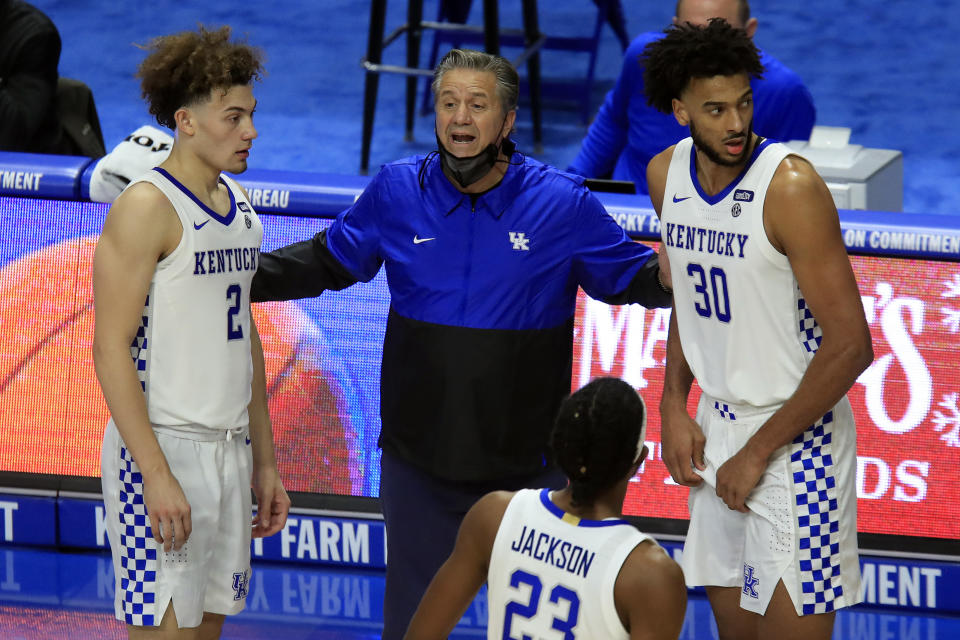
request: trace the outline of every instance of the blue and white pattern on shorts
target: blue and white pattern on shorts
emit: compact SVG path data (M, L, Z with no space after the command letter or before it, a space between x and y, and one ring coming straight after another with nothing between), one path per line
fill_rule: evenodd
M839 535L839 513L832 439L834 423L832 412L828 412L824 417L793 440L793 449L790 460L793 475L799 530L799 566L802 589L801 599L803 615L834 611L834 601L843 595L840 571Z
M138 626L153 626L158 622L155 618L155 587L157 576L157 548L152 542L152 533L143 498L143 478L126 448L121 447L120 483L121 487L119 495L121 506L119 516L120 525L119 546L121 574L120 585L126 624Z

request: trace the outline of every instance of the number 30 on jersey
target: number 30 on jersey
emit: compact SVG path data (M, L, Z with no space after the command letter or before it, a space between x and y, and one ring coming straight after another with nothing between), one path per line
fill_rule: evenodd
M713 266L707 272L703 266L697 263L688 263L686 271L693 280L696 297L694 303L695 309L700 316L708 319L714 316L721 322L728 323L731 319L731 310L726 275L722 268Z

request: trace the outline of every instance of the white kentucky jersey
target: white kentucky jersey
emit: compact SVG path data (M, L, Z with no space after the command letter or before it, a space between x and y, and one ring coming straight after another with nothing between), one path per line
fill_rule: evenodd
M784 145L761 140L741 174L726 188L712 197L704 192L699 183L691 137L676 144L667 175L661 214L661 236L670 262L674 291L674 306L684 355L701 388L711 396L731 403L765 406L781 403L793 394L820 343L821 331L803 298L787 257L771 245L764 227L764 205L768 187L776 170L791 151Z
M185 425L215 429L233 429L248 425L247 407L251 397L252 372L249 295L252 279L258 265L263 225L236 182L222 175L220 181L227 187L231 208L222 216L204 205L188 189L159 167L142 176L137 182L149 182L159 188L172 204L183 226L181 242L170 254L158 262L144 307L138 333L130 349L146 396L149 419L154 425Z
M614 584L626 557L641 542L652 539L623 519L585 520L564 512L550 500L548 489L527 489L516 492L503 516L492 550L488 575L488 639L515 638L566 638L603 639L630 638L615 609Z

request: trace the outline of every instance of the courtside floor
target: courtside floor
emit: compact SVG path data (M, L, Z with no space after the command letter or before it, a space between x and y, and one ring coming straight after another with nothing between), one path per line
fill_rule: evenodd
M112 617L113 579L110 558L106 551L66 552L46 548L0 547L0 639L28 640L70 638L126 638L122 625ZM341 569L284 563L280 564L257 562L250 585L247 610L225 623L223 639L282 638L286 640L329 639L357 640L379 638L384 578L381 570ZM901 610L859 607L839 612L833 638L840 640L937 640L960 639L960 617L913 614ZM717 637L707 601L696 594L689 601L682 640L709 640ZM452 638L485 638L485 598L479 597L468 610Z

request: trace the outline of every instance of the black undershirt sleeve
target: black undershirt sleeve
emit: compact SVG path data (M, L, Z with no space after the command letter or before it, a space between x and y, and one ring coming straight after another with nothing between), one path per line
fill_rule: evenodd
M638 271L624 290L616 295L605 297L602 301L609 304L618 305L633 303L637 303L647 308L666 308L672 305L672 291L663 286L659 278L659 260L657 255L652 255Z
M252 283L251 302L279 301L319 296L324 290L341 290L359 281L331 253L326 242L326 229L311 238L260 255L260 262Z

